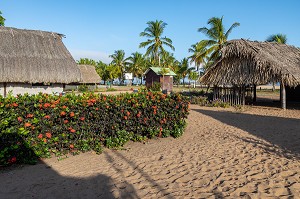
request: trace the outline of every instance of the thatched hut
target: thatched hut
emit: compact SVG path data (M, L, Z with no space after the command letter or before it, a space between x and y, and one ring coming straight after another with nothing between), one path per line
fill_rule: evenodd
M25 30L7 27L0 27L0 36L1 40L0 47L0 95L6 96L8 92L12 92L13 95L27 93L32 94L40 92L45 93L53 93L62 92L64 85L74 82L79 82L81 79L80 71L70 53L64 45L61 38L65 36L57 33L34 30Z
M238 40L233 40L228 42L221 50L221 56L209 70L204 75L200 80L202 83L214 86L230 85L239 89L240 89L239 94L245 99L246 88L252 87L254 99L255 99L255 86L266 84L272 82L280 82L281 86L281 96L282 108L286 108L286 97L297 95L297 90L300 84L300 52L299 48L284 44L280 44L273 42L264 42L250 41L242 39ZM286 87L288 87L288 93L286 93Z
M82 78L80 82L70 85L66 85L66 89L73 90L77 90L79 85L84 85L86 86L88 90L92 90L96 89L98 84L100 84L101 79L97 72L96 71L95 66L89 65L78 65L79 71L80 69L81 76Z
M176 75L172 70L168 69L165 70L167 70L165 74L162 73L162 68L160 67L150 67L144 72L146 83L146 87L148 88L152 87L155 83L160 83L163 90L167 92L173 90L173 76L177 76Z

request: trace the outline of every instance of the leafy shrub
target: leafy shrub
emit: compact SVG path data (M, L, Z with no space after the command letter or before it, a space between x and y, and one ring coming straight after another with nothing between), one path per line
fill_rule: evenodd
M78 86L78 91L83 92L87 92L88 90L88 86L84 84L82 84Z
M117 91L117 89L113 88L107 88L106 90L107 92L112 91Z
M139 141L149 138L156 137L165 137L170 136L177 137L182 135L186 123L185 120L188 114L188 99L178 94L166 95L159 92L153 92L143 91L137 93L127 94L129 93L114 96L98 95L91 93L85 93L81 95L69 94L62 96L57 96L44 94L32 95L21 95L14 97L0 98L0 165L8 165L14 163L33 163L39 158L50 157L52 153L57 156L61 156L68 153L75 154L91 150L101 153L103 145L109 148L117 148L124 145L128 140Z
M154 82L152 86L148 88L150 89L148 90L155 91L161 91L161 84L158 82Z

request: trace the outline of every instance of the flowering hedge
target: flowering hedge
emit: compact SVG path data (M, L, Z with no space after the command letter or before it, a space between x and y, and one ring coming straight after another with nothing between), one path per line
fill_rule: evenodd
M75 154L86 151L93 150L100 153L103 145L109 148L123 146L127 141L131 140L135 141L147 138L172 136L175 137L182 135L186 123L185 120L188 114L189 104L186 98L178 94L167 95L160 93L149 92L148 91L130 94L123 94L114 96L98 95L90 93L86 93L82 95L69 94L64 96L59 96L43 94L33 95L25 95L14 97L0 98L0 165L5 165L15 163L33 163L39 158L50 157L52 153L59 157L64 154L71 153Z

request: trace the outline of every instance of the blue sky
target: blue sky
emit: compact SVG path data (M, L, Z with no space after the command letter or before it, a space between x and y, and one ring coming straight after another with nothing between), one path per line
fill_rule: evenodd
M138 49L139 43L147 39L138 35L147 27L146 22L156 20L162 20L168 24L163 35L172 39L175 50L174 55L179 60L190 55L187 49L196 42L206 38L202 33L197 32L197 28L207 26L207 20L212 17L219 17L224 16L223 20L226 28L229 28L232 23L238 22L242 25L234 30L228 39L236 39L243 38L253 40L264 41L270 34L282 33L287 35L288 43L295 46L300 47L300 11L300 0L288 0L284 1L274 0L251 0L246 1L238 0L216 0L212 1L192 0L154 0L150 1L134 0L114 0L110 1L98 0L25 0L0 0L0 9L6 19L5 26L10 27L50 31L61 33L67 35L63 41L73 56L77 61L81 56L103 61L107 63L111 60L107 56L120 49L125 50L127 56L136 51L144 53L146 49Z

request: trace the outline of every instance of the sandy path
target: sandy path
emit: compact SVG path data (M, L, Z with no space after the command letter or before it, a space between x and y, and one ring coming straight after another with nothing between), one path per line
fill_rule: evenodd
M300 198L300 110L289 110L254 108L242 113L237 113L232 109L205 108L192 105L188 120L188 124L185 134L178 139L171 138L152 140L145 144L139 143L128 143L125 150L114 151L106 149L103 154L99 155L88 153L70 157L62 161L58 161L54 158L44 160L45 163L7 171L0 172L0 198L269 198Z

